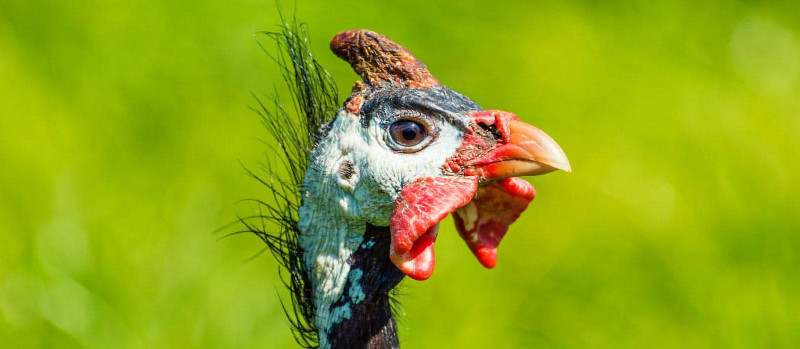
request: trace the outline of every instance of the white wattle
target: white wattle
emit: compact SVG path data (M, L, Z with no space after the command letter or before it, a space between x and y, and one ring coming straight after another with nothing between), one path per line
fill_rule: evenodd
M478 211L477 206L474 202L470 201L468 204L456 210L455 213L458 214L463 221L464 227L466 231L470 231L474 229L476 222L478 218Z

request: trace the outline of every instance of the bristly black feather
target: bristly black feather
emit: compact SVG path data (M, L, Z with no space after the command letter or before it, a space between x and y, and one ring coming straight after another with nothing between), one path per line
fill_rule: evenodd
M260 32L255 34L265 36L274 41L278 50L274 55L258 41L259 45L280 68L282 76L292 96L293 113L286 109L276 94L266 104L254 94L257 106L251 108L260 116L268 134L276 140L279 148L281 170L267 166L263 167L264 177L249 170L249 174L267 188L272 200L251 200L258 208L258 213L249 217L240 217L239 221L244 225L244 231L253 233L263 240L281 266L279 273L282 281L290 291L292 301L290 307L281 301L284 310L292 326L294 337L301 346L309 348L319 347L318 332L313 320L314 316L313 295L307 269L302 260L303 251L298 242L298 210L301 203L301 190L304 175L309 164L309 154L323 133L323 128L332 119L339 107L337 86L331 76L311 55L305 24L299 24L293 19L288 23L281 14L282 25L275 32Z

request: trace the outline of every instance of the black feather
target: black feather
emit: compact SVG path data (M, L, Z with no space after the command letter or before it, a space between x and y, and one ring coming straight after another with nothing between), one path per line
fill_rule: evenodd
M305 24L298 24L294 18L288 23L281 13L282 26L274 32L258 32L255 36L268 38L277 45L277 53L273 54L258 40L259 45L280 68L282 76L292 97L292 113L285 107L276 93L265 103L255 95L256 106L250 108L260 116L267 133L277 142L279 149L271 155L279 154L280 160L268 159L267 163L278 163L280 168L262 166L263 176L247 169L250 175L264 185L272 200L247 200L255 203L258 211L255 215L238 218L244 227L243 231L255 234L263 241L281 266L279 273L282 281L290 291L292 301L290 306L281 301L284 310L292 326L294 337L301 346L311 348L319 346L318 331L314 323L313 295L307 269L302 260L303 251L298 242L298 210L301 204L301 190L304 176L309 164L309 153L324 133L324 128L334 116L339 107L337 86L331 76L311 55Z

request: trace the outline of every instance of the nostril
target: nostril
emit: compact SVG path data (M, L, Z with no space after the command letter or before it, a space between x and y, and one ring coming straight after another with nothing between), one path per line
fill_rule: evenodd
M478 123L479 127L483 130L493 135L495 140L502 140L503 136L495 124L493 124L487 125L482 123Z
M509 127L510 122L515 121L520 121L519 117L513 113L497 110L482 110L471 114L473 122L488 130L493 126L492 133L495 137L496 140L506 143L509 141L510 134Z

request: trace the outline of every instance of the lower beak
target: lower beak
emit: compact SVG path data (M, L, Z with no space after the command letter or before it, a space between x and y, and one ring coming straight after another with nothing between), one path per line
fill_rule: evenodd
M537 128L521 121L516 115L506 112L490 110L472 113L473 121L483 126L489 127L494 126L500 137L496 139L497 145L487 153L471 161L470 165L476 169L483 180L490 180L521 176L526 176L543 174L558 170L571 171L571 167L563 150L549 135Z

